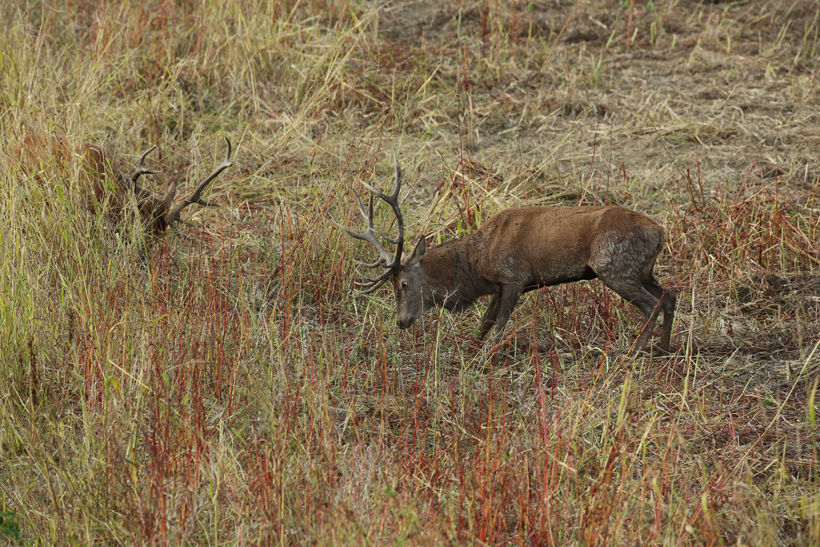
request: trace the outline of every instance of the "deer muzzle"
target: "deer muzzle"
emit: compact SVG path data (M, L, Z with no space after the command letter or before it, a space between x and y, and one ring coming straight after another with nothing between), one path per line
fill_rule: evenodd
M401 318L397 320L397 324L400 329L406 329L413 325L415 322L416 318L414 317L411 317L407 318Z

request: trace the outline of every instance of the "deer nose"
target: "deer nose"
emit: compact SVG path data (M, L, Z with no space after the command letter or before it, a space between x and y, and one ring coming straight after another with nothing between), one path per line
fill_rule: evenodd
M408 320L399 319L397 320L397 324L400 329L406 329L412 325L414 321L414 319L412 318Z

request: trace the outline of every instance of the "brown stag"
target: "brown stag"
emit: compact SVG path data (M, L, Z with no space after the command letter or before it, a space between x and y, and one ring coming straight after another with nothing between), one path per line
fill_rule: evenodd
M174 208L173 203L176 193L176 181L172 184L165 196L159 197L138 185L138 180L142 174L154 174L159 172L144 166L145 158L158 147L154 146L141 155L131 176L126 176L113 154L103 146L77 141L62 135L28 135L11 151L10 156L24 174L43 184L52 184L46 177L50 170L75 188L89 211L96 211L103 204L107 204L106 209L112 220L121 221L133 192L145 231L156 236L181 221L180 213L189 205L195 203L205 206L217 205L201 199L201 193L220 173L232 165L230 158L232 147L226 136L228 149L224 161L207 177L199 184L192 194Z
M497 344L501 341L503 329L522 294L542 287L596 278L643 312L644 324L634 348L635 355L645 347L661 310L664 315L660 349L668 353L677 296L657 282L653 275L655 261L664 244L664 229L646 215L618 206L528 207L504 210L495 215L471 235L449 241L428 250L423 236L409 256L403 258L404 224L398 199L401 186L401 169L395 160L395 191L389 196L365 183L371 194L367 209L356 193L360 211L368 226L365 232L358 233L340 225L352 237L367 241L379 251L379 259L372 263L359 263L368 268L386 267L381 275L358 284L362 293L371 293L392 279L397 306L397 324L402 329L408 328L426 311L438 305L454 311L466 310L482 295L492 295L488 308L482 319L479 337L483 338L495 325ZM390 205L397 219L398 237L391 238L375 230L373 224L373 198L374 194ZM397 247L394 254L387 251L378 240L379 236Z

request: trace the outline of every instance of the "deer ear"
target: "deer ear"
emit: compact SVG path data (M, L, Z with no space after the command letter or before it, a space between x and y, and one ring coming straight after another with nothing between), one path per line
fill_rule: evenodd
M411 267L416 265L420 260L426 251L426 240L423 235L419 240L416 246L411 254L407 259L404 265L406 267Z

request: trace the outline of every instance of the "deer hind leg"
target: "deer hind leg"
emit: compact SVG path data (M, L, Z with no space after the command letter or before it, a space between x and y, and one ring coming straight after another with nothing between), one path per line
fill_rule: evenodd
M611 287L619 295L642 311L643 315L643 327L634 346L633 356L637 354L644 349L653 330L661 310L660 301L655 297L641 285L630 285L617 288Z
M502 292L500 292L494 294L491 299L488 307L482 319L479 335L479 339L483 339L496 323L496 319L500 302L501 300Z
M660 347L662 351L668 352L670 344L672 327L677 298L675 293L665 288L650 274L649 279L644 279L642 282L643 287L651 293L656 298L660 301L660 306L663 311L663 326Z
M599 278L612 290L617 294L641 310L644 317L644 324L634 348L632 356L643 350L653 329L662 308L660 300L644 287L637 276L629 278L622 275L611 277L604 277L599 274Z
M676 297L655 281L652 273L657 255L663 249L663 232L652 230L637 230L629 234L623 234L616 232L605 234L597 242L590 265L605 285L639 309L644 315L644 325L634 346L633 355L644 349L662 309L664 312L664 331L661 343L661 350L668 351Z

